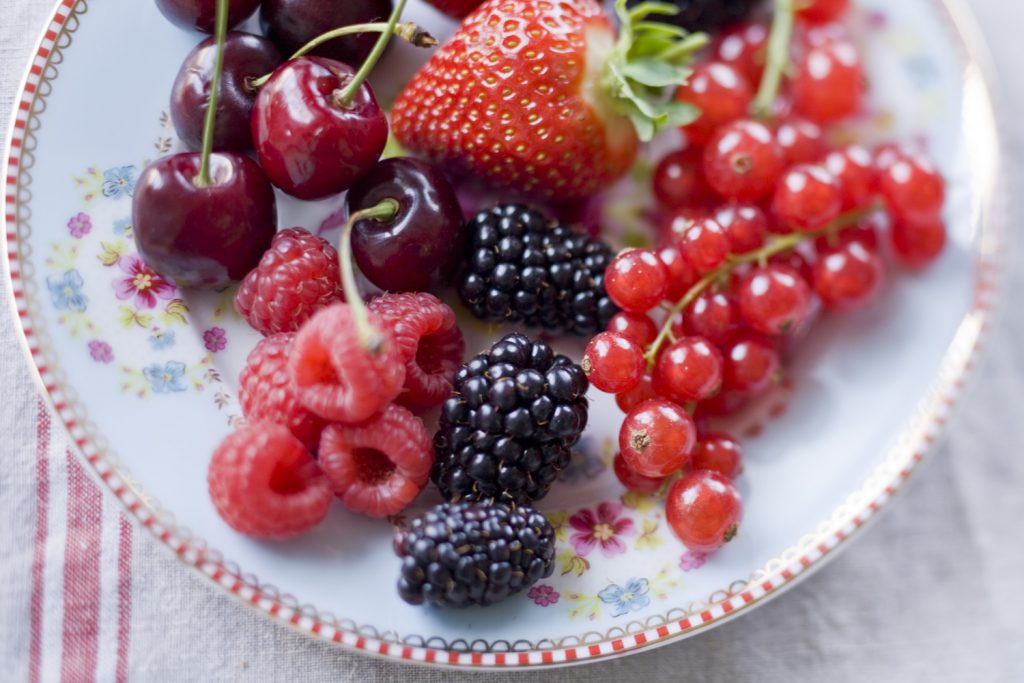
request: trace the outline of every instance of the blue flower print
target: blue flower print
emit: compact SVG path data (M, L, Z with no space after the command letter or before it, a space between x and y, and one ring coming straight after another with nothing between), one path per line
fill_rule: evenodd
M127 236L132 235L132 225L130 216L114 221L113 230L116 235Z
M53 304L58 310L68 310L82 312L86 310L88 300L81 290L84 284L82 277L77 270L71 269L59 277L47 276L47 283Z
M624 615L632 611L637 611L651 603L648 594L649 588L647 579L638 579L634 578L629 580L624 588L613 583L598 593L598 597L605 603L613 606L612 616L616 617Z
M154 350L160 350L168 348L174 345L175 341L175 335L173 331L169 331L155 330L149 338L149 342Z
M107 197L117 199L125 196L130 197L133 195L136 183L136 167L131 165L108 169L103 173L104 181L102 189L103 195Z
M183 383L186 367L182 362L170 361L163 365L153 364L144 369L143 373L155 393L162 394L186 391L187 387Z

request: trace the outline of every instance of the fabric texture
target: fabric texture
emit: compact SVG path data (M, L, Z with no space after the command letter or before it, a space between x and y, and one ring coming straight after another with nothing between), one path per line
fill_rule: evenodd
M1024 606L1019 579L1024 560L1019 520L1024 518L1024 420L1020 420L1024 396L1024 312L1009 295L1001 303L983 356L948 430L927 463L874 525L830 564L779 599L713 631L675 645L613 661L568 670L492 675L491 680L538 681L897 681L1024 681ZM0 297L5 303L0 319L0 521L0 670L8 681L419 681L481 680L472 674L415 668L329 647L274 624L226 596L182 565L145 532L130 525L114 500L91 481L72 453L62 429L40 399L8 309L6 286L0 281ZM1008 216L1024 209L1024 135L1016 120L1024 108L1024 82L1017 75L1019 8L1003 0L975 0L971 3L994 53L1004 89L1000 106L1006 132L1004 178L1012 202ZM40 27L52 9L53 0L0 0L0 130L6 131L10 106ZM1011 219L1005 292L1024 286L1024 256Z

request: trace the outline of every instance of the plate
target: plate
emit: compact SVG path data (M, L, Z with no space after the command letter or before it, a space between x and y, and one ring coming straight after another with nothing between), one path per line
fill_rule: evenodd
M554 492L539 505L558 527L557 567L552 577L498 607L457 611L413 608L400 601L394 588L399 565L391 550L391 524L350 515L338 505L316 531L292 543L263 543L236 534L219 519L206 492L205 468L213 448L240 418L235 392L238 371L258 337L233 314L230 293L195 295L169 287L138 287L148 274L131 241L130 205L136 179L148 160L180 149L166 113L169 87L181 60L197 39L166 24L151 2L61 1L42 37L14 109L6 172L5 231L12 303L31 360L56 411L91 470L156 538L196 571L273 620L328 642L396 659L469 667L525 667L596 661L680 640L759 606L825 563L890 500L923 457L945 419L985 327L995 285L1000 243L996 207L999 145L985 72L969 17L960 5L934 0L859 0L857 14L874 95L872 110L850 131L869 139L914 139L928 147L949 179L950 246L935 267L914 276L893 272L885 298L870 310L820 320L794 357L786 384L733 426L745 438L746 474L739 482L747 509L740 536L710 558L687 551L671 537L657 501L624 492L608 468L620 415L609 397L593 394L592 427ZM329 232L338 227L340 199L308 204L282 199L280 223ZM423 55L397 45L373 82L386 101ZM629 230L629 202L643 201L642 188L628 186L614 193L606 211L615 231ZM452 26L424 4L413 2L409 16L442 36ZM433 502L426 493L417 508Z

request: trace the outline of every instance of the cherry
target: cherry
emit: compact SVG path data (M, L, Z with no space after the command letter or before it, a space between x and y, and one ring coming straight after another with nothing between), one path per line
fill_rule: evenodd
M706 470L715 472L728 479L733 480L742 472L742 451L740 443L734 438L726 434L720 434L716 433L703 436L699 439L695 448L691 463L692 470Z
M896 152L891 160L880 172L878 180L880 190L889 208L897 218L925 220L935 217L941 212L945 199L945 184L942 176L931 161L920 155L903 154Z
M664 299L668 284L668 274L666 269L653 251L644 249L627 249L616 256L606 271L605 284L607 295L621 308L628 311L643 313L655 307Z
M766 64L767 46L769 30L766 25L753 23L739 25L725 31L720 35L713 48L714 60L732 66L744 75L751 87L759 84Z
M630 468L620 453L617 453L613 460L613 471L620 482L629 490L647 493L655 493L659 491L664 483L664 478L659 478L647 477L637 473Z
M363 80L353 92L348 86L354 83L355 71L348 65L322 57L302 57L283 63L261 88L252 115L252 134L260 162L271 182L287 193L302 199L318 199L345 191L369 172L382 153L388 137L387 119L368 84Z
M695 147L671 152L661 159L653 174L652 186L655 197L663 208L671 210L686 207L702 206L707 203L712 193L703 175L700 150Z
M698 273L685 261L680 247L675 244L661 247L657 252L657 257L665 267L668 274L668 281L665 298L670 301L675 302L682 298L698 279Z
M727 292L705 290L691 303L682 316L681 325L674 323L672 332L677 335L691 335L704 337L714 343L721 343L738 325L738 318L733 300Z
M651 374L645 372L636 386L629 390L616 394L616 402L621 411L627 414L631 412L636 406L647 401L658 397Z
M201 154L185 153L164 157L149 165L140 176L133 195L132 222L139 253L154 270L184 286L220 287L234 280L239 280L258 264L260 257L269 247L277 226L274 191L259 166L247 157L231 153L212 154L209 158L209 185L199 184Z
M822 24L834 21L840 18L849 8L849 0L807 0L797 12L796 16L805 21L817 24Z
M591 384L600 391L617 394L635 388L643 376L645 367L644 355L640 346L623 336L610 332L602 332L593 337L588 344L581 363L583 370Z
M786 165L818 162L826 150L824 134L820 126L810 121L797 117L791 117L781 122L776 129L776 138L785 159Z
M655 341L659 331L657 326L648 315L623 311L615 315L608 324L607 331L622 336L640 347L645 348Z
M892 227L891 236L894 257L904 266L916 269L925 267L938 258L945 246L947 239L945 224L938 215L930 219L920 220L896 219Z
M220 151L247 151L253 147L249 122L257 91L251 84L253 80L275 69L282 61L280 53L271 42L261 37L242 32L227 33L224 47L223 70L213 136L213 149ZM204 124L217 52L215 38L211 37L198 44L185 59L176 77L171 91L170 114L178 136L190 149L197 150L201 147Z
M708 182L715 191L724 198L744 202L756 202L770 194L778 177L783 169L784 161L782 153L771 130L761 123L746 118L726 125L719 129L709 142L705 150L704 169Z
M753 336L746 335L726 345L723 349L724 364L723 381L723 393L731 393L743 395L756 395L762 393L770 387L778 377L781 365L781 360L777 351L769 343Z
M730 251L730 242L724 230L714 219L709 217L699 221L687 229L679 243L682 255L686 263L698 273L705 274L717 268L724 262Z
M391 0L346 0L340 1L308 0L263 0L260 17L264 33L287 55L291 55L308 42L320 35L336 28L356 24L385 21L393 9ZM351 64L361 64L370 53L376 41L376 35L372 33L363 33L334 39L317 47L312 54Z
M695 552L713 553L735 537L742 517L742 503L739 493L730 480L717 473L705 470L695 470L688 473L674 483L670 489L666 503L666 518L673 531L686 547Z
M619 438L620 451L628 467L638 474L649 477L664 477L680 470L689 463L696 440L696 428L689 414L677 404L661 399L652 399L638 405L627 415L620 429Z
M871 152L859 145L852 145L845 148L831 151L825 158L823 163L826 169L839 181L842 197L842 210L847 211L864 207L870 204L876 193L875 167Z
M864 88L864 75L857 49L850 42L840 41L812 47L803 58L792 81L792 95L794 109L807 118L820 123L830 123L855 114L861 106Z
M699 337L687 337L674 343L662 352L656 365L654 377L655 387L659 394L680 404L705 399L715 394L721 386L723 360L719 351L706 339Z
M802 231L815 231L831 223L839 216L842 205L841 187L836 179L823 166L813 165L798 165L787 171L777 185L772 206L774 212L781 223Z
M730 252L739 254L755 250L763 245L768 229L768 220L764 213L757 205L749 204L728 204L720 206L712 215L714 219L723 229L728 240Z
M737 285L737 299L741 318L754 330L762 334L773 335L785 334L799 327L808 317L810 310L810 289L805 279L795 270L786 266L770 264L750 271Z
M390 220L363 220L354 225L352 239L354 257L361 271L373 284L387 291L425 291L438 288L450 278L458 263L461 245L464 240L464 218L454 190L443 173L430 163L411 158L391 158L378 163L348 191L346 204L350 214L375 205L389 197L398 203L397 214Z
M845 311L862 307L874 300L881 290L884 280L884 267L881 259L877 252L858 241L851 241L822 253L814 268L814 287L822 301L828 308Z
M690 144L696 146L703 146L719 127L745 116L753 98L752 88L742 73L729 64L718 62L707 62L695 66L687 82L678 89L675 96L677 101L691 105L701 112L694 121L682 128Z
M156 0L156 4L161 13L170 21L181 28L196 30L206 33L213 33L215 28L216 10L217 0ZM229 28L237 25L253 14L260 4L260 0L229 0L227 22Z

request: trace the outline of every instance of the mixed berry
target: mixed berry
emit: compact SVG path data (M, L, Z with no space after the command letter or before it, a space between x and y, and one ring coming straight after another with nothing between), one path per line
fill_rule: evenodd
M735 481L743 471L742 444L716 427L718 417L738 412L781 381L784 357L822 312L857 310L879 298L891 262L916 270L933 262L945 247L945 181L921 150L851 143L845 122L864 111L866 83L858 48L843 23L848 0L763 3L752 1L675 0L670 4L616 1L618 25L597 0L429 0L439 11L464 22L403 89L388 118L367 77L393 37L430 48L438 41L401 17L406 0L326 3L306 0L156 0L161 11L178 26L214 34L189 53L172 88L172 120L188 152L156 160L141 175L132 204L138 250L155 271L187 287L220 289L236 281L235 309L263 338L250 354L238 382L245 423L218 446L207 470L211 499L225 522L241 533L264 538L294 537L320 523L334 499L354 513L395 520L400 596L409 603L456 607L496 603L552 574L556 540L552 524L532 506L549 493L588 425L588 388L613 394L623 415L612 469L623 487L660 498L674 535L690 550L709 554L738 536L744 508ZM572 214L571 201L592 200L631 169L644 142L676 126L685 142L663 156L651 175L650 247L615 250L600 235L553 217ZM336 246L298 226L278 230L275 189L304 200L345 194L347 220ZM449 301L486 324L516 327L468 360L459 318ZM402 515L432 481L445 501L405 524ZM458 196L482 189L501 198L466 220ZM551 349L553 335L590 339L578 362ZM259 6L263 36L228 31ZM390 134L412 155L381 159Z

